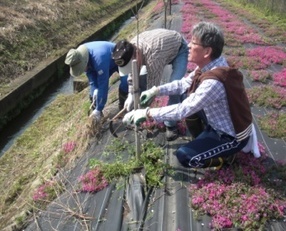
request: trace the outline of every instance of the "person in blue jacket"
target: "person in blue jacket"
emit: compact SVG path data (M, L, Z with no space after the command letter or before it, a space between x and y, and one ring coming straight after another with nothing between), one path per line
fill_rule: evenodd
M111 42L105 41L95 41L82 44L76 49L70 49L66 56L65 60L65 64L70 65L70 75L76 77L81 75L85 72L90 84L90 90L89 97L92 104L93 108L91 115L95 120L99 121L103 115L102 111L104 108L108 98L109 82L109 78L114 74L112 73L118 72L118 67L112 58L112 52L116 44ZM119 109L122 109L128 94L127 76L122 76L124 77L120 77L119 94Z

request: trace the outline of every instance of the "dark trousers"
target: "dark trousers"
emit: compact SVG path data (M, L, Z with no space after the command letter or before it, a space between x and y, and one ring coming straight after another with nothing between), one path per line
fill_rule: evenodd
M239 142L235 138L225 134L221 134L215 131L212 127L208 125L195 139L177 149L176 154L178 160L183 166L193 168L199 168L206 167L206 161L212 158L225 157L232 155L240 151L247 143L249 138L244 139L243 141Z

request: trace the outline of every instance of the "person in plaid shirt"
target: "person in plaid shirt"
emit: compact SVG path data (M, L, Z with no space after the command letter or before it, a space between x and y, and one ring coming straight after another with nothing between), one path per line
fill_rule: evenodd
M189 51L187 43L183 36L177 31L159 28L151 30L145 31L134 37L131 41L124 40L118 41L114 49L112 57L119 68L119 72L121 76L129 75L128 81L130 86L128 96L125 102L125 107L129 112L133 107L134 102L133 99L133 91L131 71L132 60L137 58L138 67L139 71L143 65L146 67L147 74L144 75L140 74L139 85L141 92L152 87L160 84L162 78L164 67L170 63L172 66L172 71L169 82L170 81L178 80L185 76L187 68L188 58L188 53ZM164 121L167 128L166 136L167 140L173 140L177 138L176 127L176 120ZM168 105L180 103L180 95L170 95Z

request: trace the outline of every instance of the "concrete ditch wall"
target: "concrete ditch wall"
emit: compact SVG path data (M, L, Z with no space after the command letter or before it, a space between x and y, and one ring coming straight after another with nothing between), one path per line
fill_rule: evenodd
M49 60L47 60L25 75L20 78L22 79L15 82L16 86L13 91L6 95L0 98L0 129L15 117L21 113L26 107L32 103L34 99L40 95L42 91L51 85L56 79L68 77L69 73L68 66L64 64L66 52L59 57ZM143 1L141 1L136 4L130 5L130 7L127 11L115 18L108 22L100 29L96 31L87 38L80 43L75 45L75 47L83 43L94 40L108 40L117 29L129 18L136 12L137 7L141 5ZM143 2L147 4L148 0Z

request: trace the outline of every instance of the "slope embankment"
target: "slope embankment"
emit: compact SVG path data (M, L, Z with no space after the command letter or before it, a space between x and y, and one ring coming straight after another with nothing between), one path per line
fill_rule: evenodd
M94 23L90 26L86 26L85 31L79 33L81 35L75 35L73 40L65 41L65 44L60 45L64 41L58 41L58 50L46 51L52 55L40 58L41 56L39 51L39 57L34 53L35 58L31 59L32 70L27 71L19 71L20 75L15 77L17 73L12 71L11 68L4 73L0 80L1 85L0 90L0 130L12 119L21 113L28 105L32 103L35 98L39 97L44 90L57 79L68 77L68 68L64 63L65 56L70 47L76 47L81 43L93 40L108 40L115 32L121 24L133 15L139 5L142 4L142 1L137 2L123 1L120 3L114 4L114 6L109 6L108 11L112 11L112 14L106 14L98 24ZM3 62L16 62L12 60L4 60L4 53L1 65L5 66ZM23 54L25 60L30 58L24 56L30 51L28 51ZM27 62L19 59L17 63ZM39 60L35 63L32 63L32 60ZM15 63L15 70L19 68ZM106 3L102 3L102 7L104 7ZM31 41L32 39L33 34L31 34ZM4 36L3 32L0 36Z

